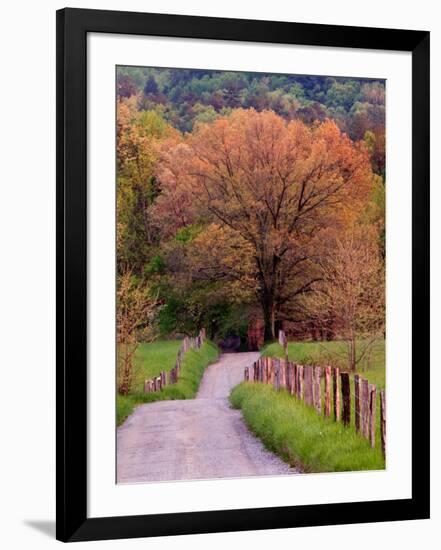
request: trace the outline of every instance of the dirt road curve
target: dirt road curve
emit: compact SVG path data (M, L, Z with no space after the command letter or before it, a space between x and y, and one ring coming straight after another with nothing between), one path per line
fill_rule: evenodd
M260 441L249 432L242 418L241 412L230 408L228 398L231 388L242 380L244 367L251 364L258 357L257 353L224 354L218 362L208 367L205 373L196 400L161 401L138 406L135 411L117 431L117 482L124 483L155 481L224 478L265 475L290 474L297 473L275 455L265 450Z

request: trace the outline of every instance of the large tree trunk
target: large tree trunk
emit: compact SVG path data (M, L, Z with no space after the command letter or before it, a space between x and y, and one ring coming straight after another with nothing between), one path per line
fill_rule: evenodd
M271 294L265 293L261 300L261 303L264 321L264 341L267 342L271 341L275 339L275 316L273 298Z

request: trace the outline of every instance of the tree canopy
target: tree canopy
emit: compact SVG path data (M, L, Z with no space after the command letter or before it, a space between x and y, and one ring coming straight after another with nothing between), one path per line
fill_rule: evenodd
M322 320L343 327L337 309L324 308L324 296L332 296L327 273L331 273L330 250L343 262L338 243L347 243L347 235L364 235L364 245L379 266L379 276L384 278L384 193L385 179L384 82L355 79L209 71L118 67L117 79L117 264L120 278L129 272L139 286L147 288L157 315L148 317L161 333L191 333L205 325L211 336L223 337L232 331L243 335L250 315L263 316L267 341L275 338L279 323L318 319L317 304L322 303Z

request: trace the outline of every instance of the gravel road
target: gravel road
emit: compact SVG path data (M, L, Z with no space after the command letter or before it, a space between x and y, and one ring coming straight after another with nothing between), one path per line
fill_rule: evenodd
M117 431L117 483L123 483L258 476L287 475L297 473L274 454L266 450L260 441L249 432L242 418L241 412L230 408L228 398L231 388L242 381L245 366L249 366L259 357L257 353L234 353L221 355L220 360L206 369L197 397L193 400L160 401L138 406L133 413Z

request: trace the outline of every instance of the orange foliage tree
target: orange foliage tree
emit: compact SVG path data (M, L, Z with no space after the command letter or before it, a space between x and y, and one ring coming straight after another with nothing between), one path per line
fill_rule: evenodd
M200 218L210 220L240 237L249 252L250 271L245 276L254 280L254 293L263 313L266 341L276 337L276 322L295 311L296 298L308 293L321 276L316 254L321 245L321 237L331 228L337 233L358 216L370 193L372 178L368 152L364 145L354 143L329 120L309 126L297 120L287 121L270 111L259 112L239 109L227 117L220 118L209 124L200 124L177 147L169 147L163 154L161 186L164 199L158 203L166 210L166 197L176 196L175 207L186 201Z

